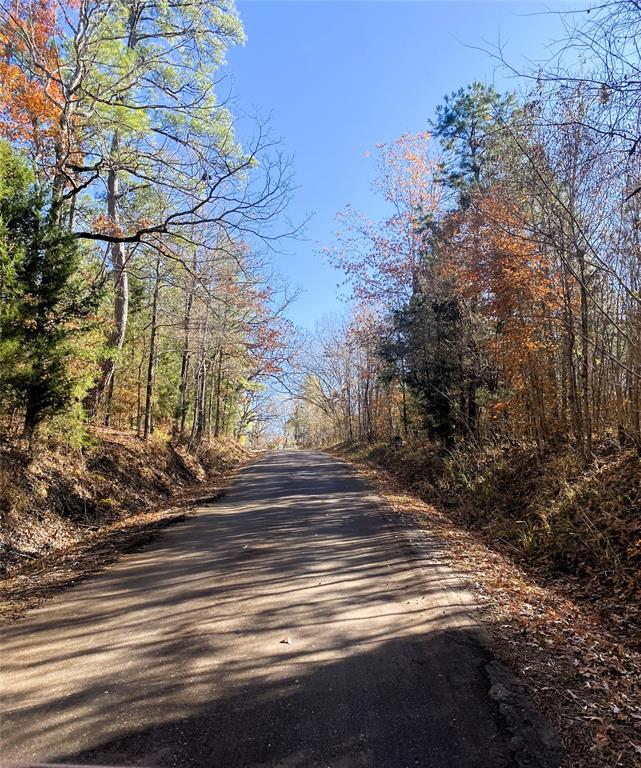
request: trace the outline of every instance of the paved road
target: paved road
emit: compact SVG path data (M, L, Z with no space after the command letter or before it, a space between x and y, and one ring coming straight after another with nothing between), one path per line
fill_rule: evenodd
M323 454L293 451L270 454L242 472L225 499L168 531L146 549L126 556L104 573L68 591L3 633L3 758L9 762L47 761L112 765L313 768L401 767L457 768L558 765L553 738L516 684L490 657L477 624L470 595L440 561L439 551L428 543L415 546L390 512L346 466Z

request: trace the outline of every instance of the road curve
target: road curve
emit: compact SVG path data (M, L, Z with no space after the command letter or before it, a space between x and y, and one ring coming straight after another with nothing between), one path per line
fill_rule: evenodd
M287 451L270 454L243 470L224 499L167 531L142 551L127 555L103 573L75 587L4 631L2 645L2 756L9 763L47 762L216 768L370 768L502 768L510 766L553 768L560 762L556 741L514 679L493 661L485 645L470 595L443 563L434 544L412 545L406 530L347 466L321 453Z

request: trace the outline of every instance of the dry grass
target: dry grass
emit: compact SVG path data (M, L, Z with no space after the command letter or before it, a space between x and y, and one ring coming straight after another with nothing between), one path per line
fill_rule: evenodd
M598 600L578 600L573 582L563 578L551 579L549 570L539 578L519 565L523 558L523 551L507 542L492 547L486 532L465 527L453 509L445 510L408 491L408 469L405 461L399 480L394 462L392 472L380 467L380 453L343 448L337 450L337 455L350 458L398 514L411 517L414 522L446 545L452 567L460 573L477 595L488 622L493 628L495 652L528 686L533 697L560 734L566 751L565 765L569 768L635 767L641 765L641 654L637 646L639 638L629 625L622 627L607 617L620 616L609 602L599 607ZM429 484L422 482L423 492Z
M506 552L535 576L556 582L562 578L577 599L592 602L641 648L641 460L635 451L611 451L605 446L594 465L586 469L580 466L574 453L566 448L539 458L531 448L517 447L487 449L483 451L439 453L430 445L404 445L397 448L384 443L368 446L342 447L343 454L387 470L415 495L444 509L462 526L476 530L495 548Z
M111 430L99 430L86 450L81 453L62 449L45 449L34 457L7 443L0 448L0 489L2 568L0 622L12 621L59 591L103 568L122 554L148 542L163 528L184 519L196 502L211 501L219 496L235 470L251 458L251 454L229 439L203 444L195 454L161 436L145 444L132 435Z

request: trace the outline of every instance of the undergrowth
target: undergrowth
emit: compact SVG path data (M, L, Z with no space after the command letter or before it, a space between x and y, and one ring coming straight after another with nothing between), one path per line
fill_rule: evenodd
M14 441L0 441L0 574L13 567L74 544L87 535L123 519L162 505L217 477L247 458L248 453L232 439L205 441L195 450L190 450L187 444L157 433L146 443L129 433L105 429L92 430L80 447L74 448L66 441L49 441L32 452Z
M416 495L443 508L460 523L481 532L486 539L507 550L522 564L553 577L562 576L574 582L586 597L610 598L620 603L629 601L638 606L641 601L641 461L636 451L611 451L604 447L591 468L583 468L568 447L541 457L530 447L489 448L476 453L457 451L443 452L430 445L407 443L399 446L377 443L372 445L338 446L339 454L366 461L387 469Z

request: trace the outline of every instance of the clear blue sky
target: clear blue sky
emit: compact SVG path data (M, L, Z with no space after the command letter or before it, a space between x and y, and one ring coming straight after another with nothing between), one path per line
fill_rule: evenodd
M313 213L303 240L283 244L285 254L274 256L277 268L292 284L301 285L306 292L290 309L290 316L299 326L311 328L322 315L343 310L336 286L342 277L318 255L319 248L333 240L335 213L349 203L373 217L381 213L381 205L371 191L375 143L392 140L405 131L423 131L443 96L475 79L493 83L499 90L514 86L486 54L474 48L502 41L509 59L518 65L548 58L550 41L562 34L558 16L543 11L560 6L526 2L327 2L252 0L236 0L247 34L247 44L230 51L228 58L238 110L270 116L271 132L283 140L283 151L292 156L297 189L288 214L298 223Z

